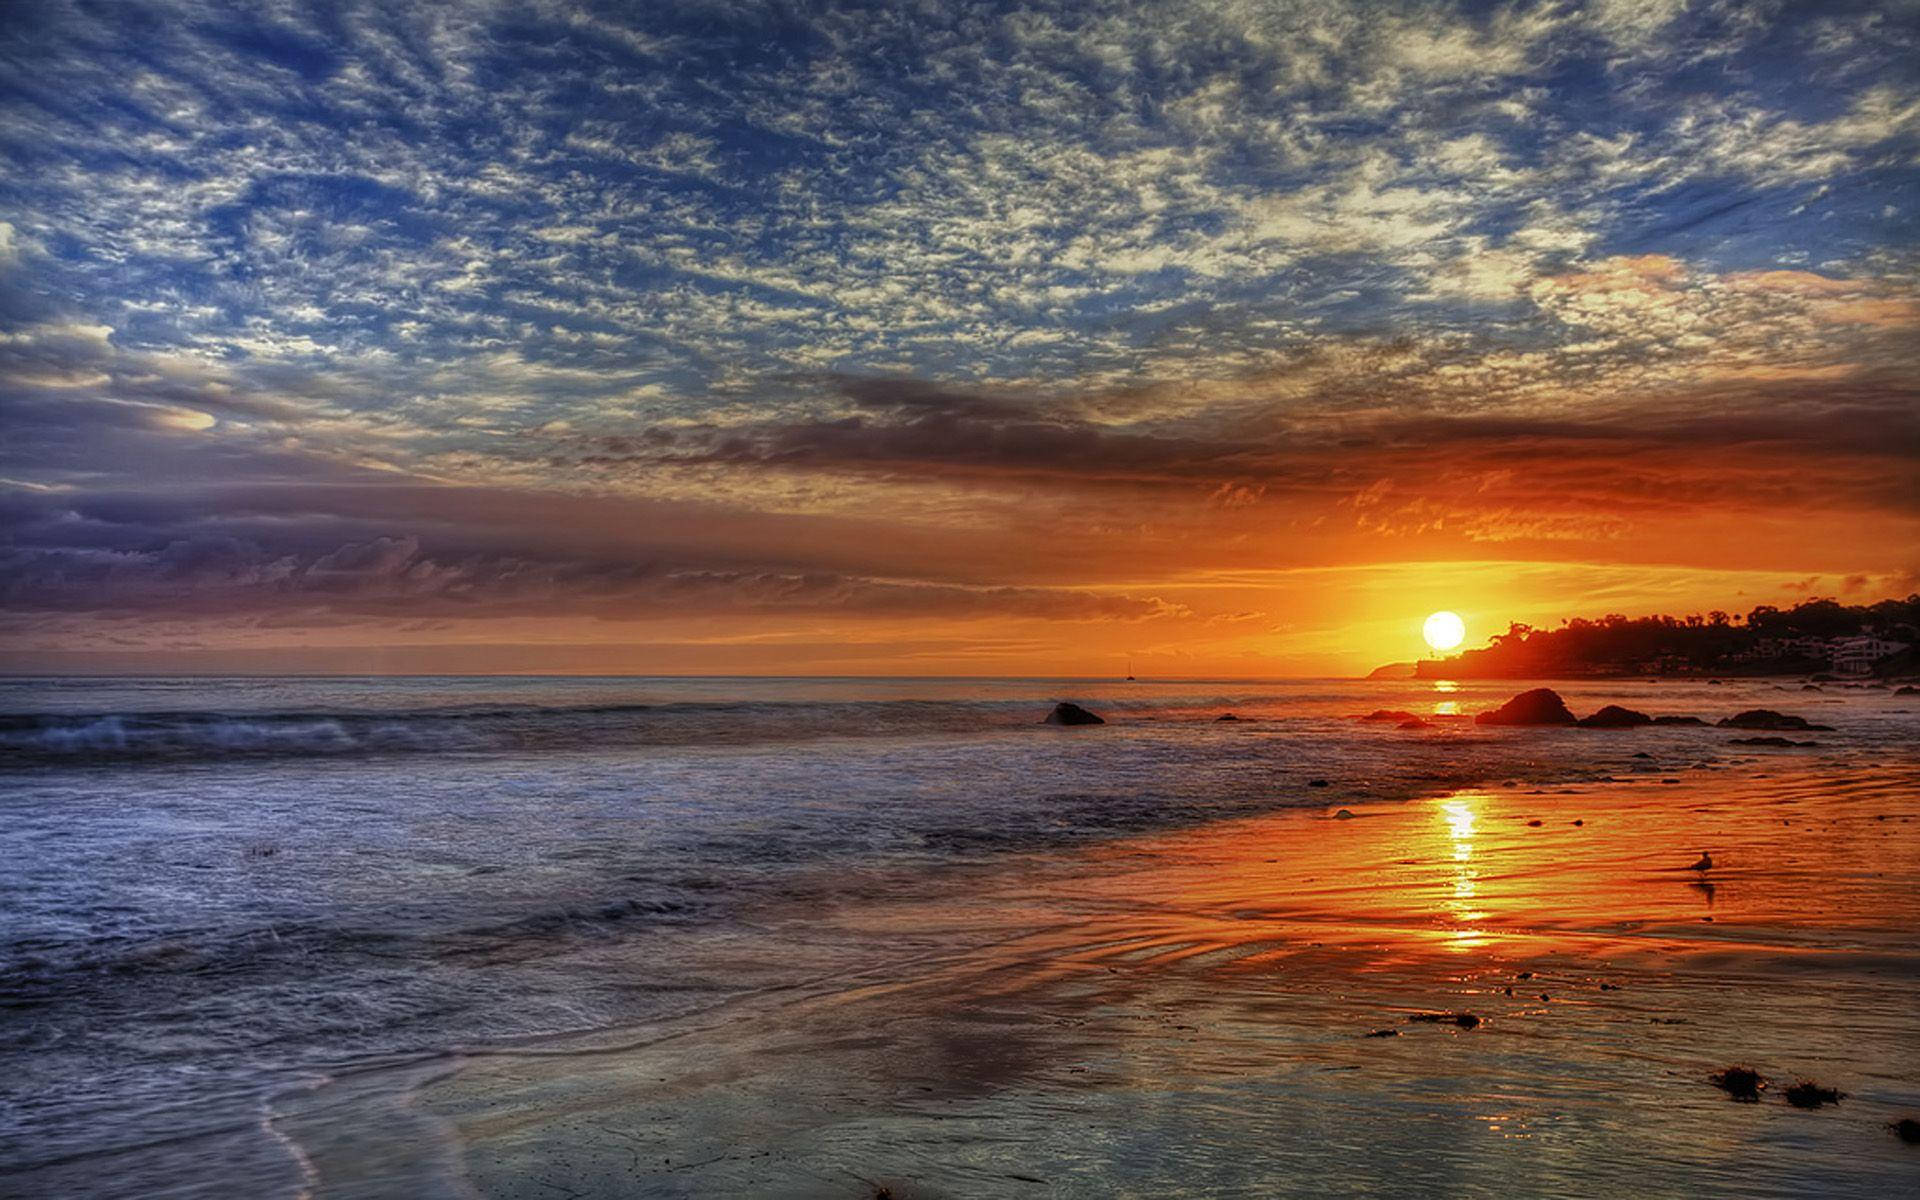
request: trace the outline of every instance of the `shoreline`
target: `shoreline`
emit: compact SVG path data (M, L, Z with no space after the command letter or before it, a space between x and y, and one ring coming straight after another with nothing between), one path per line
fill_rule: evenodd
M1209 1096L1225 1089L1236 1142L1317 1156L1246 1108L1245 1087L1277 1087L1276 1106L1313 1092L1314 1071L1366 1071L1368 1059L1299 1059L1303 1047L1353 1038L1352 1021L1394 1024L1373 1051L1434 1033L1397 1018L1451 1007L1461 957L1572 955L1622 935L1567 924L1606 889L1557 894L1539 868L1566 866L1545 849L1692 839L1703 812L1769 805L1781 794L1899 781L1901 817L1920 786L1907 707L1881 693L1812 697L1841 729L1818 743L1748 748L1717 726L1589 730L1476 726L1466 714L1509 699L1510 685L1407 685L1178 695L1118 711L1107 730L1053 730L1022 719L1034 689L950 700L1014 717L954 735L913 707L911 727L874 729L867 715L807 740L508 754L384 755L96 769L73 776L95 790L99 820L123 820L105 779L154 781L193 806L210 838L168 847L181 886L216 894L265 885L300 903L305 922L247 923L123 957L134 973L45 975L41 991L101 997L105 1011L223 1004L240 1055L183 1054L162 1039L151 1058L122 1058L136 1084L189 1063L211 1086L35 1096L12 1157L19 1186L70 1195L229 1194L222 1182L244 1173L261 1196L541 1194L554 1162L598 1162L608 1147L552 1126L552 1113L606 1125L648 1111L673 1170L642 1185L587 1179L581 1194L688 1194L795 1193L750 1171L733 1149L816 1113L837 1114L820 1137L857 1140L845 1120L913 1126L916 1101L968 1106L985 1129L1078 1099L1120 1105L1143 1070ZM1850 932L1804 907L1761 921L1765 976L1832 949L1846 979L1877 969L1913 976L1905 942L1876 968ZM1435 842L1435 804L1549 804L1591 805L1572 837L1548 816L1514 830L1476 820L1469 880L1457 875L1456 841ZM1567 686L1579 712L1610 702L1715 715L1774 701L1763 686L1653 688ZM1435 915L1460 912L1462 882L1496 897L1511 875L1558 917L1443 939ZM893 1176L892 1195L1027 1194L960 1168L993 1139L981 1133ZM330 879L363 887L369 867L385 872L378 895L435 905L413 931L372 924L310 885ZM1657 924L1676 962L1712 953L1761 962L1722 919L1693 926L1668 911ZM275 981L322 1005L379 1005L403 1019L368 1032L308 1023L272 998ZM1188 1187L1119 1162L1107 1178L1041 1158L1060 1195ZM655 1070L700 1121L644 1096L602 1094L596 1079ZM1920 892L1905 876L1849 901L1875 915ZM1378 703L1430 713L1430 725L1410 731L1361 719ZM1534 1068L1594 1071L1587 1046L1558 1043ZM1616 891L1667 893L1678 865L1613 880ZM921 1064L912 1095L858 1045ZM791 1128L765 1153L812 1161L816 1137ZM1115 1111L1084 1126L1088 1137L1132 1138L1131 1118ZM241 972L239 990L198 986L202 962ZM1521 1015L1488 1009L1473 1033L1513 1035ZM842 1079L828 1101L795 1105L815 1075ZM705 1078L714 1063L752 1099L716 1097ZM1259 1016L1192 1023L1233 996ZM1744 871L1733 840L1712 844L1721 877ZM673 1156L727 1129L705 1166ZM873 1195L840 1175L806 1195ZM1323 992L1375 997L1371 1010L1330 1007ZM1646 816L1632 839L1595 814ZM47 1028L59 1031L67 1005L43 1005ZM558 815L540 797L591 802ZM1390 1079L1377 1100L1412 1104ZM1208 1192L1235 1190L1194 1165ZM527 709L565 723L572 707ZM38 773L49 794L70 777ZM866 702L841 694L819 712ZM1638 963L1647 933L1621 951Z
M935 1138L948 1156L904 1153L966 1109L969 1121L1025 1128L1060 1104L1211 1094L1251 1148L1289 1139L1245 1093L1282 1085L1325 1091L1325 1076L1373 1077L1379 1101L1402 1105L1417 1078L1444 1080L1425 1100L1463 1122L1489 1093L1541 1093L1504 1119L1545 1138L1570 1097L1540 1072L1552 1060L1607 1075L1620 1103L1583 1095L1590 1117L1629 1117L1578 1164L1587 1179L1635 1167L1623 1144L1684 1113L1691 1137L1821 1136L1833 1152L1777 1162L1782 1188L1817 1161L1828 1190L1872 1195L1876 1173L1913 1167L1879 1125L1920 1103L1919 1034L1897 1018L1920 971L1920 943L1904 919L1920 862L1913 765L1836 778L1769 760L1676 786L1648 778L1547 789L1464 788L1445 796L1348 806L1352 819L1299 809L1120 839L1060 859L1008 865L990 887L771 918L766 933L824 925L857 942L931 945L925 955L886 955L859 974L653 1031L645 1044L604 1048L610 1032L469 1056L428 1086L389 1097L418 1145L423 1121L448 1153L423 1174L449 1195L515 1193L541 1181L585 1195L773 1194L834 1196L1091 1195L1141 1184L1116 1168L1076 1170L1059 1149L1005 1157ZM1785 1085L1803 1073L1850 1093L1840 1108L1817 1113L1733 1105L1704 1081L1708 1072L1748 1059ZM294 1104L275 1123L328 1179L345 1161L307 1143L328 1122ZM1367 1164L1289 1144L1287 1156L1249 1156L1277 1169L1364 1172ZM1736 1183L1674 1145L1674 1164L1692 1188ZM1877 873L1835 873L1827 856L1841 842L1876 855ZM1471 1031L1408 1022L1415 1013L1464 1010L1481 1020ZM1706 839L1721 864L1707 881L1679 869ZM1422 1145L1385 1155L1403 1168L1443 1147ZM365 1137L347 1139L358 1178L369 1168ZM1668 856L1640 850L1650 826L1661 830ZM1119 1113L1082 1134L1125 1134ZM1188 1163L1194 1179L1222 1182L1215 1165ZM1829 1014L1827 993L1844 993L1848 1007ZM1371 1136L1397 1141L1359 1109Z

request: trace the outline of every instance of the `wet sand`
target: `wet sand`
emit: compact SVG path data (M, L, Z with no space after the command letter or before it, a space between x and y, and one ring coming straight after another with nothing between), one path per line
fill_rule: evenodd
M1396 803L1289 811L880 889L867 901L783 907L689 949L687 959L734 978L759 971L780 983L668 1024L460 1056L346 1078L278 1105L270 1127L299 1151L316 1195L968 1197L1220 1195L1899 1195L1920 1186L1920 1148L1901 1144L1884 1126L1920 1109L1920 773L1912 762L1848 769L1790 752L1757 755L1734 769L1591 783L1546 792L1493 788ZM1707 1076L1732 1063L1752 1064L1773 1082L1758 1105L1732 1102ZM1803 1112L1780 1097L1800 1077L1845 1091L1840 1105ZM1471 1011L1476 1028L1413 1017ZM1705 848L1717 865L1705 874L1684 869Z

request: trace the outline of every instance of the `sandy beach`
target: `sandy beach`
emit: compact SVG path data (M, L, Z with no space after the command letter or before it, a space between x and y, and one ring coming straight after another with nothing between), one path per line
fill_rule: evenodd
M301 1150L316 1195L967 1197L1211 1195L1895 1195L1920 1181L1920 1157L1886 1126L1920 1109L1920 935L1911 916L1920 887L1920 775L1911 759L1838 771L1791 751L1750 754L1719 769L1671 770L1550 789L1494 786L1387 804L1344 802L1132 838L928 880L915 896L767 909L689 953L713 970L779 972L785 962L823 963L821 972L674 1020L582 1039L538 1042L356 1075L280 1103L271 1127ZM1708 1078L1733 1063L1753 1066L1770 1081L1757 1104L1735 1102ZM1802 1111L1781 1097L1802 1078L1841 1090L1840 1104ZM1685 869L1706 848L1713 870Z

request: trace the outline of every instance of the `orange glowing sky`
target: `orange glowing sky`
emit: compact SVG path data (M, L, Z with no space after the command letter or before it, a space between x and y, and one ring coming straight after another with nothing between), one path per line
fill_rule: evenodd
M11 670L1053 674L1172 676L1351 673L1426 653L1420 623L1437 608L1462 614L1472 646L1511 623L1907 594L1920 576L1920 296L1915 286L1920 136L1916 25L1875 3L1774 14L1726 4L1305 5L963 4L942 15L800 15L744 3L723 26L659 5L619 18L562 3L516 17L459 3L330 20L291 4L259 28L154 9L148 25L54 10L8 34L40 78L9 101L0 237L0 647Z

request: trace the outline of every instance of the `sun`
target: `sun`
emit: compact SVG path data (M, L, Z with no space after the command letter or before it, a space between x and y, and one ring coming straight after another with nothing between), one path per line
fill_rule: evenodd
M1465 626L1461 617L1450 611L1443 610L1434 613L1426 618L1423 628L1423 636L1430 647L1437 651L1447 651L1459 646L1465 638Z

